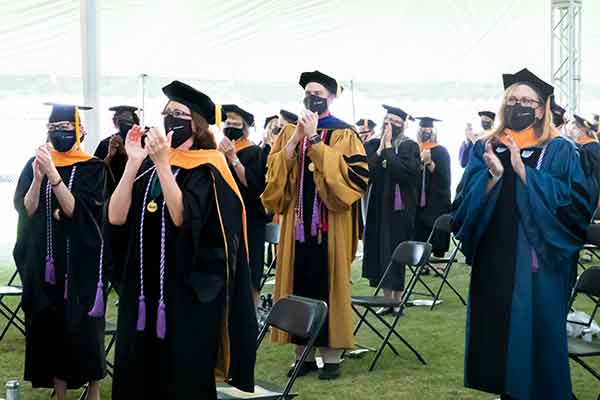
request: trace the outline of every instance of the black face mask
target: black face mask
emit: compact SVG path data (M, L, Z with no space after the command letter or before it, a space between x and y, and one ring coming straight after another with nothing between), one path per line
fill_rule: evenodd
M488 130L492 128L492 122L490 121L483 121L482 120L481 125L484 130Z
M225 128L224 128L223 132L226 137L231 140L237 140L244 136L244 132L242 128L232 127L227 127Z
M421 142L428 142L432 137L432 133L428 132L421 132L420 134Z
M521 131L533 125L536 121L535 110L533 107L525 107L519 104L515 104L514 106L506 106L506 122L507 128L517 132Z
M404 127L402 126L397 126L392 124L391 126L392 132L392 136L395 137L399 136L400 135L404 132Z
M307 95L304 100L304 106L309 110L316 113L321 114L325 113L328 107L327 103L327 99L314 95Z
M49 132L48 135L50 141L55 150L59 152L66 152L72 149L76 141L76 134L75 130L56 130L58 131Z
M133 127L133 123L129 121L119 121L118 125L119 129L119 134L122 138L124 141L126 138L127 134L132 127Z
M185 142L191 137L193 133L192 128L192 121L173 117L172 115L167 115L164 119L164 127L167 134L171 131L173 131L171 146L173 148L177 148Z

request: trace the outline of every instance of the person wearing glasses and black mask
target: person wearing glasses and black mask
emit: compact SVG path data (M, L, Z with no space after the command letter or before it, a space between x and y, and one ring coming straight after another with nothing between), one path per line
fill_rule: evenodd
M501 395L503 399L537 399L560 400L572 398L572 392L565 321L569 310L568 303L576 276L578 254L585 242L586 231L594 209L589 199L597 199L598 194L588 190L576 147L572 142L558 135L552 124L551 98L555 89L527 69L503 76L505 92L500 112L500 124L493 133L475 144L470 162L462 178L462 189L455 201L453 215L453 230L472 269L468 304L465 367L465 385L470 388Z
M246 212L251 278L255 303L258 301L260 284L262 278L264 263L265 226L267 221L267 215L259 197L265 189L266 157L263 150L249 140L250 129L254 124L254 116L237 105L230 104L221 106L226 117L223 130L224 136L218 147L221 152L225 155L232 173L240 190L246 208Z
M19 178L14 199L14 204L19 216L16 242L13 254L23 285L22 304L25 316L26 329L24 378L35 388L54 388L57 399L64 400L68 389L75 389L89 383L88 399L100 400L100 382L106 374L104 351L105 269L102 229L106 192L107 167L102 161L83 151L81 144L85 136L78 111L91 108L68 105L52 104L52 111L49 117L47 143L37 149L34 157L29 160Z
M368 207L364 239L365 244L362 276L368 279L371 287L377 287L388 265L394 250L399 243L413 239L415 228L415 219L418 202L418 192L421 167L419 145L405 135L407 122L413 118L400 108L383 105L387 112L384 121L383 130L377 151L369 156L369 169L370 173ZM388 278L383 283L384 298L399 300L403 294L405 280L404 266L396 266L388 274ZM381 315L400 312L403 310L383 307L377 312Z
M243 391L253 391L257 322L251 291L247 254L244 204L240 192L222 153L216 149L216 143L208 125L220 123L221 109L206 95L178 80L162 88L168 100L163 112L165 129L152 128L145 134L142 128L135 126L129 131L125 143L128 159L123 177L111 197L108 209L108 220L111 225L128 226L128 247L120 291L119 314L112 399L187 398L217 399L215 378L223 379Z

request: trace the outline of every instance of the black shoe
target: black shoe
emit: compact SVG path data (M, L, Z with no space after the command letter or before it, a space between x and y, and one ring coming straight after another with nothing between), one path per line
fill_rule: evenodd
M299 368L298 372L297 377L301 377L306 375L310 373L311 372L318 371L318 367L316 361L305 361ZM294 370L295 366L298 361L299 360L297 360L289 371L288 370L287 377L289 378L291 377Z
M339 363L332 364L328 364L326 363L319 373L319 379L322 380L333 380L338 378L341 374L341 368Z

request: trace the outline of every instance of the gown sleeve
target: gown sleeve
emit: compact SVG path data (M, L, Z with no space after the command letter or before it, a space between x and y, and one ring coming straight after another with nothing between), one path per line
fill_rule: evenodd
M386 161L393 183L412 183L419 175L421 171L421 164L418 144L412 141L406 141L399 146L397 155L394 149L385 149L382 153L382 157Z
M473 144L469 141L467 142L463 141L460 147L459 152L459 156L460 164L462 168L466 168L467 165L473 148Z
M573 144L562 138L557 138L548 143L542 163L542 168L538 169L526 166L526 185L518 178L516 186L517 207L529 242L535 250L543 265L555 269L572 267L572 258L585 242L586 230L593 213L592 199L597 199L597 193L589 193L577 150Z
M264 150L255 145L251 151L244 164L245 173L247 184L246 191L254 198L258 198L263 192L265 188L266 159Z
M462 244L462 249L468 264L471 264L478 242L490 221L500 192L501 182L498 182L490 192L486 194L486 189L490 176L487 166L483 158L485 144L480 140L474 146L469 163L464 173L460 184L461 190L457 194L453 206L452 218L453 224L453 231L457 238Z
M432 160L435 164L435 168L432 174L435 180L436 189L445 192L451 185L451 173L450 156L448 152L445 148L441 146L437 148L437 151L432 151Z
M307 154L315 166L314 179L320 197L330 211L341 211L350 210L353 203L360 199L367 188L369 175L367 161L364 146L356 134L350 129L334 131L330 146L322 142L311 147Z
M297 155L288 160L285 155L285 146L295 131L295 125L288 125L274 143L267 161L267 173L265 190L261 196L263 204L270 214L285 214L288 208L292 203L298 173L297 160Z

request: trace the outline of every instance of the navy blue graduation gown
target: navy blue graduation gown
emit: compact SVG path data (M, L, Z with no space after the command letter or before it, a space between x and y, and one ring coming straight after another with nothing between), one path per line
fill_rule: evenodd
M465 368L465 386L488 392L507 395L516 399L533 399L562 400L572 398L565 324L577 253L584 243L586 227L591 216L590 199L596 195L587 192L585 178L575 146L562 137L550 140L544 150L539 148L523 149L521 154L526 167L527 185L512 170L509 150L501 144L494 144L494 150L504 165L504 175L488 195L486 186L490 176L483 158L485 144L481 141L476 143L461 183L462 191L457 195L453 212L454 232L463 245L463 251L469 263L473 266L467 313Z

